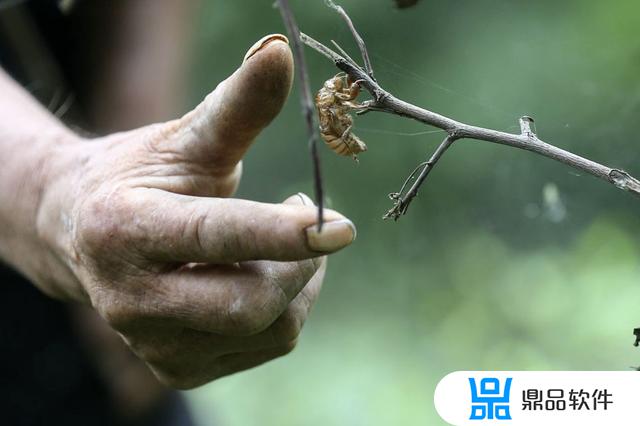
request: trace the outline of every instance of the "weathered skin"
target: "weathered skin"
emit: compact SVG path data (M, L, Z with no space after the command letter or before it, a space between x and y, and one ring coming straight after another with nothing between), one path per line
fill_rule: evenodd
M259 43L239 68L192 111L178 119L90 140L74 134L0 70L0 159L0 257L51 296L88 305L97 311L164 383L177 388L191 388L231 373L255 366L290 352L320 290L324 273L325 256L350 244L355 236L354 224L337 212L326 209L323 230L318 232L316 208L306 195L294 195L278 205L231 198L240 180L242 158L262 129L279 113L290 91L293 77L293 57L283 36L271 36Z

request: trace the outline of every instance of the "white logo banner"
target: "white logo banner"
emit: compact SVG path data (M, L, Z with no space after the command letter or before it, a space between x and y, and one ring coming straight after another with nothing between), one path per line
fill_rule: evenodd
M606 424L621 426L640 424L640 372L630 371L517 371L475 372L453 372L444 377L436 387L434 401L438 414L451 425L462 426L500 425L505 426L516 425L547 426L562 425L599 426Z

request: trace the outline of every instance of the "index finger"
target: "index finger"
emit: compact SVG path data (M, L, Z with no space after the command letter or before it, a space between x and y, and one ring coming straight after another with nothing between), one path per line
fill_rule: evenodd
M294 261L316 257L337 251L352 243L356 235L355 227L351 221L336 211L325 209L325 222L320 232L317 226L317 209L312 205L270 204L237 199L193 197L151 189L135 190L134 202L141 205L135 207L138 215L134 238L136 246L146 256L159 261L176 262L201 262L223 264L252 260Z

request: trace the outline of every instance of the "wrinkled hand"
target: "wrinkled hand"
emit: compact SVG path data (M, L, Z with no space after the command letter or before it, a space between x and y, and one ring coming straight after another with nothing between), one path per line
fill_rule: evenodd
M257 43L248 53L243 65L209 95L197 108L180 119L90 141L83 140L65 144L51 161L48 184L39 209L38 229L69 278L40 286L54 296L90 302L162 381L176 388L192 388L221 376L252 367L291 351L320 289L324 273L324 256L351 243L355 236L353 224L337 212L326 210L323 231L316 231L316 210L308 197L298 193L281 204L269 204L229 198L239 183L242 157L258 133L277 115L291 90L293 62L284 36L270 36Z

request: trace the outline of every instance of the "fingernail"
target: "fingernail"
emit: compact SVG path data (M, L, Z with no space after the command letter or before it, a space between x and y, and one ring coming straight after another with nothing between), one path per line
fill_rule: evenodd
M356 229L353 223L347 219L343 219L324 223L321 232L318 231L318 226L315 224L306 228L305 231L309 248L313 251L327 253L336 251L352 243L356 237Z
M300 192L296 194L301 200L303 205L312 206L314 206L315 205L311 198L309 197L305 194L301 192Z
M246 53L242 63L244 64L248 59L266 46L273 41L278 40L282 41L288 44L289 42L286 36L279 34L271 34L262 38L255 43Z

